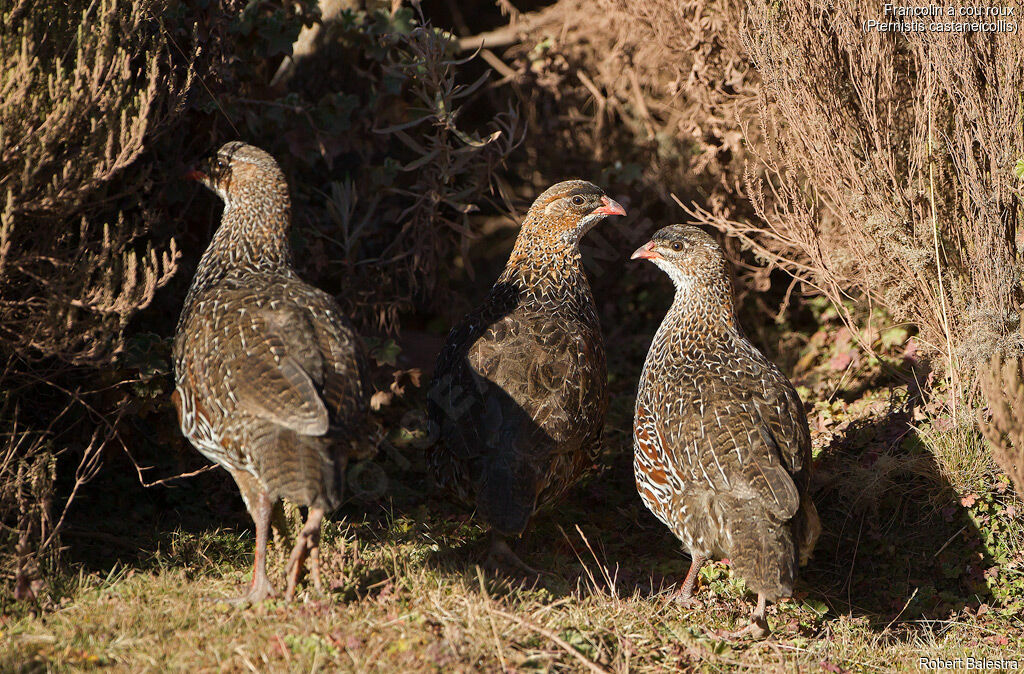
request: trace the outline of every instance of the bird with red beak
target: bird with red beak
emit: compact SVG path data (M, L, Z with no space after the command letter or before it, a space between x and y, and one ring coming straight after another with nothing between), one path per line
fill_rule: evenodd
M733 570L759 598L748 625L726 636L759 638L768 635L767 602L792 595L800 566L808 562L821 528L809 488L812 468L810 433L802 401L788 378L744 336L735 313L731 284L723 251L709 234L693 226L673 225L661 229L631 257L650 261L667 273L676 287L674 300L652 341L639 382L634 417L634 474L641 501L671 530L691 556L690 570L674 598L683 606L692 606L700 569L707 560L729 558Z
M505 539L521 537L537 510L553 505L565 491L595 465L601 454L601 437L608 401L605 351L594 301L578 243L586 232L610 215L625 215L625 209L591 182L572 180L556 184L537 197L524 220L508 263L483 304L454 327L437 362L428 397L431 420L439 432L439 440L429 455L435 479L471 508L492 532L489 564L533 573L508 546Z

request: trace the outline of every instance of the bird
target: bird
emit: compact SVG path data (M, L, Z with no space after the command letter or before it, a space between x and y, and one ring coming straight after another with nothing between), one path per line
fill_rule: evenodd
M646 506L681 541L693 560L675 599L685 606L691 605L699 570L709 558L728 558L734 570L759 599L748 626L730 636L759 638L767 635L766 602L791 595L798 568L807 562L821 529L809 488L812 466L810 435L803 403L789 380L745 336L736 317L732 289L723 252L711 235L694 226L673 225L662 228L630 257L654 262L674 283L674 299L650 346L639 381L634 420L634 474L639 495Z
M626 214L622 206L589 181L569 180L555 184L538 196L525 216L507 264L484 301L452 328L436 363L428 391L428 415L437 440L430 451L429 464L436 481L473 509L490 529L489 565L515 567L528 573L538 573L517 558L505 539L522 536L536 510L552 504L592 466L599 456L608 397L605 351L595 304L579 247L580 238L607 216Z
M308 557L314 585L320 590L319 539L323 516L341 503L347 463L372 456L375 447L367 432L367 360L360 338L331 295L300 280L293 268L289 238L291 205L287 182L274 157L260 148L237 141L227 143L188 176L215 192L225 204L221 222L199 263L180 315L173 346L176 389L172 395L183 434L200 453L232 475L255 525L256 543L252 584L237 602L256 602L276 594L265 570L271 511L283 499L308 510L288 560L286 600L291 600Z

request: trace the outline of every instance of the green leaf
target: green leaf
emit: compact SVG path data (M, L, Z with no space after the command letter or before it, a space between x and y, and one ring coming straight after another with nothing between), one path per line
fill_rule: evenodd
M385 364L393 367L397 365L397 358L401 351L401 347L395 343L394 339L388 339L377 343L370 345L370 349L371 357L379 364Z
M802 607L815 613L819 618L822 617L828 613L829 609L828 605L824 601L816 599L808 599L803 602Z

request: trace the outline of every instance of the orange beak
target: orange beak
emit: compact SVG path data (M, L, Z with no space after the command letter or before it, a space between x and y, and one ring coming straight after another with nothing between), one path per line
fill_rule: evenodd
M193 169L186 172L183 176L187 179L196 181L200 182L205 181L207 177L206 174L198 170Z
M662 257L659 253L654 250L654 242L650 241L639 248L632 254L630 259L647 259L645 260L661 259Z
M616 215L625 216L626 212L620 204L606 196L602 196L601 200L603 205L592 211L593 214L604 215Z

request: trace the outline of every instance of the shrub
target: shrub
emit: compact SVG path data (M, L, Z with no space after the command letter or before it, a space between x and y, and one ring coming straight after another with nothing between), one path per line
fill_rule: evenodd
M113 367L125 347L129 319L148 305L177 269L178 252L174 240L153 231L162 218L148 207L154 180L153 164L144 160L145 153L181 116L194 83L201 51L195 38L175 45L163 20L172 5L154 0L102 0L65 3L0 2L0 161L0 276L0 351L7 363L0 377L0 550L15 552L0 557L0 572L14 579L16 597L34 595L42 566L57 556L60 528L72 499L99 468L103 447L116 436L127 398L122 374ZM218 49L205 50L206 65L217 61ZM184 35L197 38L197 28ZM98 367L110 369L97 377Z
M563 175L589 158L604 181L645 191L645 211L656 218L649 197L660 200L674 212L670 192L701 198L715 212L734 216L749 208L741 196L741 177L746 156L741 125L756 115L757 75L742 52L738 28L746 3L726 0L704 3L658 0L624 3L611 0L564 0L540 12L521 18L510 30L526 37L505 54L515 59L512 80L530 131L526 139L530 166L542 168L549 175Z
M423 23L408 7L391 12L343 9L320 30L319 47L292 67L286 92L225 93L220 100L229 116L284 163L295 201L298 259L305 261L305 277L332 289L350 314L367 324L394 330L402 310L443 307L442 269L458 252L465 253L478 225L469 217L488 201L494 175L521 139L514 110L494 113L477 132L461 122L462 108L479 96L490 75L486 72L474 81L464 80L450 35Z
M841 300L851 296L888 311L897 321L916 325L919 340L939 361L957 391L971 390L975 368L995 353L1020 353L1022 345L1017 309L1022 298L1016 232L1021 203L1012 172L1024 144L1024 113L1018 96L1024 81L1024 38L1019 34L958 35L863 32L862 20L879 17L877 4L852 0L824 8L809 2L753 2L743 42L761 77L760 112L763 144L757 154L769 177L747 176L747 189L762 222L743 223L693 209L699 219L743 240L763 259L786 270L808 287L829 297L851 325L857 322Z
M151 302L155 293L175 272L177 253L173 243L158 246L143 239L149 230L145 211L136 200L147 174L141 170L130 182L113 183L138 159L150 139L165 129L181 108L192 81L192 67L170 68L169 46L154 16L161 8L153 1L102 0L98 3L74 2L67 12L45 3L19 3L2 11L5 38L0 42L0 124L3 134L0 173L8 177L0 188L0 339L4 350L31 359L54 357L76 364L107 362L121 345L128 318ZM116 202L127 202L126 208L109 208Z

